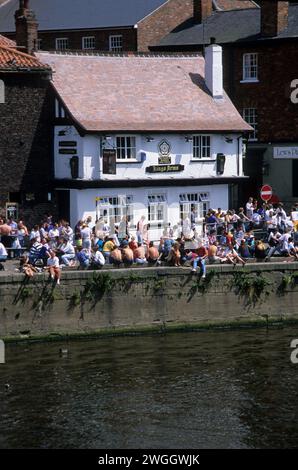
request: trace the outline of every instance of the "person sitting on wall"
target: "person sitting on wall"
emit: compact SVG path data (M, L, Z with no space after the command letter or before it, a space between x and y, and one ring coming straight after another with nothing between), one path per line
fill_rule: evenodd
M119 268L122 262L122 254L120 249L116 246L114 246L111 251L110 256L110 260L113 265Z
M98 246L99 245L95 245L94 250L91 256L91 267L95 269L96 269L100 268L104 266L106 262L104 257Z
M25 274L26 277L31 278L35 275L34 274L38 272L38 269L30 263L29 258L27 255L24 255L20 257L20 261L19 270L20 272Z
M114 243L112 238L105 237L105 242L103 246L103 254L105 258L107 263L111 262L110 261L110 256L111 252L115 246L115 243Z
M145 251L144 247L142 243L138 243L138 249L137 247L134 251L134 259L137 264L142 265L146 263L147 262L146 258Z
M3 266L2 262L5 262L7 260L8 254L5 247L4 247L3 243L0 242L0 270L4 270L4 266Z
M157 247L154 246L154 242L152 240L149 244L149 246L146 255L149 265L155 265L159 259L160 255L158 250Z
M128 243L129 242L123 242L122 247L123 245L122 252L122 256L123 262L125 267L131 267L134 261L134 253L132 249L130 247Z
M30 264L35 265L38 260L42 260L43 258L42 248L43 246L37 238L30 239L32 244L29 253L29 260Z
M171 265L177 267L181 266L181 261L180 244L177 242L176 241L171 249L169 254L167 258L167 262Z
M61 269L59 265L59 260L54 250L50 250L49 252L50 256L47 261L47 265L46 269L50 272L49 273L51 279L56 281L57 285L61 284L60 283L61 275Z
M79 262L79 269L88 269L90 264L90 255L88 251L81 246L82 247L77 247L77 251L76 255Z

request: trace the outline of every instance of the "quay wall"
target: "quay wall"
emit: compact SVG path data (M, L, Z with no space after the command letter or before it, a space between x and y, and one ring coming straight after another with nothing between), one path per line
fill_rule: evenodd
M182 329L253 326L275 324L280 325L291 322L298 322L298 263L280 263L247 264L245 267L220 265L207 267L207 278L204 282L199 275L191 273L189 268L177 268L109 269L95 272L85 271L63 272L60 286L55 285L46 274L39 274L29 281L22 274L0 275L0 338L5 340L50 339L60 339L64 337L111 334L129 334L149 332L163 332Z

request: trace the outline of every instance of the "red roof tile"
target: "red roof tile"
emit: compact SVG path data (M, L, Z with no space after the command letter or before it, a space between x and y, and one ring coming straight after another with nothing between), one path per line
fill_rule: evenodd
M0 71L7 70L7 71L16 70L28 69L33 70L49 70L49 66L42 63L35 57L25 53L16 50L11 47L5 47L0 44Z
M40 60L49 64L53 69L53 85L73 118L85 129L91 131L202 131L238 131L251 130L250 126L243 120L226 94L222 100L214 100L206 88L204 82L204 59L200 56L114 56L43 53L36 54Z
M4 46L5 47L11 47L16 48L16 44L15 41L9 39L4 36L0 35L0 47Z

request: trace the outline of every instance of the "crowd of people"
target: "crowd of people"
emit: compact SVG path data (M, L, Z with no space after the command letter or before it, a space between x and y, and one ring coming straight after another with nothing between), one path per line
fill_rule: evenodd
M35 225L29 230L22 220L16 221L9 219L0 218L0 269L5 269L3 263L12 255L20 260L19 271L30 277L42 270L47 270L51 279L60 284L61 267L69 267L83 269L99 269L106 265L129 267L133 265L142 266L159 266L163 264L171 266L188 266L194 273L199 268L202 279L206 277L206 264L220 263L239 264L244 265L251 258L267 261L274 255L286 256L288 261L298 261L298 202L287 215L282 203L275 206L268 204L260 204L250 197L245 206L235 210L210 209L205 216L202 231L197 231L195 206L182 222L173 227L168 223L164 228L162 236L158 242L150 240L150 225L145 223L145 216L141 217L134 231L131 227L127 217L123 217L119 224L110 221L110 226L104 217L93 222L91 217L79 221L73 229L65 219L55 223L51 215L45 214L44 219L40 225Z

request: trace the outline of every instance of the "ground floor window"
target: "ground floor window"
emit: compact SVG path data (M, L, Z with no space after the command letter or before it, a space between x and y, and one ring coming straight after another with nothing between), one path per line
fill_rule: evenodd
M133 222L133 196L114 196L110 197L103 197L97 198L97 218L104 218L109 225L112 219L117 225L125 215L127 217L128 221Z
M180 194L179 198L180 208L180 220L183 221L186 217L190 218L190 215L193 210L195 211L197 218L201 218L205 217L210 207L210 197L209 193L183 193L185 194Z
M148 222L151 224L161 224L165 222L166 222L167 211L166 199L166 195L164 194L154 194L148 196Z

